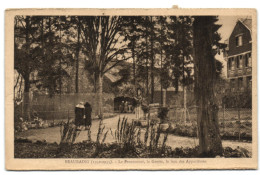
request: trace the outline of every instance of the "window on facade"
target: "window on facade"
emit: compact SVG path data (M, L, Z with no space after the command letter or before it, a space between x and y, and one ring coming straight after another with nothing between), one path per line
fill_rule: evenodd
M243 56L241 54L239 57L239 68L242 68L243 64Z
M247 78L247 88L250 89L252 88L252 77L250 76L248 77Z
M248 67L251 67L252 65L252 58L251 53L248 53Z
M248 57L246 53L244 57L245 57L245 67L248 67L248 60L249 62Z
M237 46L242 46L242 35L240 35L236 37L236 46L239 47Z
M234 56L233 58L232 56L231 61L231 69L234 70L235 66Z
M245 67L251 67L251 53L247 53L246 55L245 53Z
M243 88L243 78L238 78L238 88L241 89Z
M228 61L228 69L231 70L232 66L232 58L229 58Z
M235 79L231 79L230 82L231 88L235 88Z
M239 56L236 56L236 67L239 68L240 67L240 63Z

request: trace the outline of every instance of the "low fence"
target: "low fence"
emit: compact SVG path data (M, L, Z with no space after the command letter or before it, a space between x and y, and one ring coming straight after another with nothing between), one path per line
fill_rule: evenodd
M95 115L97 114L97 102L96 97L94 93L84 93L80 94L67 94L55 95L51 97L47 95L39 95L35 96L31 99L29 104L27 102L27 104L22 102L18 104L16 103L14 107L15 109L15 117L20 117L25 118L27 117L24 108L25 105L29 105L30 111L30 113L31 117L36 116L43 119L44 120L57 120L70 118L74 118L75 114L74 110L76 105L81 102L85 103L86 102L90 103L92 107L92 114ZM110 94L105 94L104 92L103 97L103 112L106 113L113 113L114 107L114 96Z
M250 108L229 108L221 107L223 108L219 108L218 113L219 127L222 138L240 140L251 140L252 136L252 109ZM195 106L191 106L193 107L190 107L185 110L181 107L171 107L168 114L170 122L174 125L185 126L188 128L197 127L197 107Z

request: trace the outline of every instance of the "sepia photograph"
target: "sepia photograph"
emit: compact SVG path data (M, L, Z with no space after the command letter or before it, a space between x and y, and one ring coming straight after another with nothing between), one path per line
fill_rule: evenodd
M252 9L221 11L215 10L200 14L201 10L187 11L156 10L152 11L136 10L137 14L126 10L82 10L77 14L72 10L11 10L6 10L6 26L7 46L6 63L10 63L7 75L8 97L6 117L6 156L10 159L9 169L23 169L23 162L39 161L36 167L24 166L24 169L48 169L48 166L38 165L42 162L47 165L56 160L61 162L59 166L50 165L50 169L194 169L225 169L230 168L257 169L257 147L256 54L256 11ZM15 161L21 162L14 167Z

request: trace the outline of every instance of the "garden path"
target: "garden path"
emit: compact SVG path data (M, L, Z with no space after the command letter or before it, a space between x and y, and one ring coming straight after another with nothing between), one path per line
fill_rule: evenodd
M41 140L45 139L48 142L55 142L59 143L60 141L60 127L49 127L51 128L41 129L32 129L27 131L16 133L16 137L24 137L30 139L34 139ZM173 135L169 135L167 140L166 145L171 146L173 149L177 147L194 147L199 144L198 143L198 139L197 138L185 137ZM112 135L110 129L110 127L112 131L114 134L114 130L117 128L118 118L120 117L124 117L124 116L128 118L128 122L135 118L135 114L121 114L112 118L104 119L102 123L106 126L105 127L103 135L108 129L109 131L105 142L107 143L115 141L115 140ZM251 155L252 151L252 143L224 140L223 139L222 143L224 147L228 146L232 148L242 147L248 150ZM91 136L92 140L96 140L98 130L99 126L99 120L93 120L92 123L91 132ZM81 131L80 135L79 136L76 140L76 142L80 142L84 140L87 140L87 131ZM163 139L163 137L160 138ZM102 136L101 139L103 138Z

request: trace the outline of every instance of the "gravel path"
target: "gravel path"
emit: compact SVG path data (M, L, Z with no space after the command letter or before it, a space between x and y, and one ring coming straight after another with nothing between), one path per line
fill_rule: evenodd
M52 128L40 129L32 129L27 131L16 133L16 137L25 137L29 139L34 139L41 140L45 139L48 142L55 142L59 143L60 141L60 127L50 127ZM167 145L173 147L171 148L180 147L194 147L199 144L198 143L198 138L184 137L172 135L168 135ZM135 114L122 114L115 117L102 120L105 127L104 132L111 129L113 133L117 126L118 118L121 117L125 116L129 119L127 120L130 121L135 118ZM242 147L246 149L251 153L252 153L252 143L224 140L223 139L222 143L224 147L228 146L232 148ZM91 132L91 136L92 140L96 140L99 124L99 120L93 120L92 123ZM80 142L84 140L87 140L87 131L81 131L80 135L79 136L76 140L76 142ZM111 142L115 141L115 140L111 134L110 130L107 135L106 142Z

